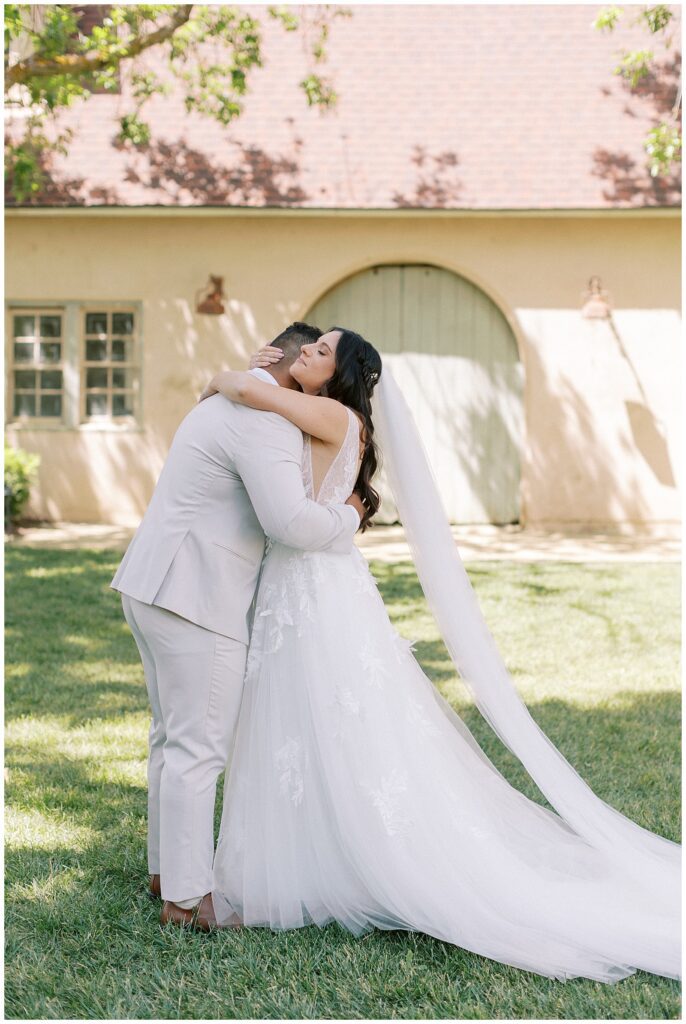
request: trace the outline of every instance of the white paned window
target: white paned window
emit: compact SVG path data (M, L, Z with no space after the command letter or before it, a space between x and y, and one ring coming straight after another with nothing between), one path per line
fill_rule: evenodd
M11 397L10 416L16 421L35 419L63 422L64 409L64 348L63 333L64 315L63 310L51 308L43 309L33 309L13 310L11 318Z
M136 407L139 384L136 321L136 312L132 310L98 308L84 311L81 386L82 401L81 408L84 422L134 420L136 416Z
M9 303L6 325L8 374L6 405L8 424L19 429L104 431L141 430L141 305L137 303L111 302L95 304L69 300L61 303Z

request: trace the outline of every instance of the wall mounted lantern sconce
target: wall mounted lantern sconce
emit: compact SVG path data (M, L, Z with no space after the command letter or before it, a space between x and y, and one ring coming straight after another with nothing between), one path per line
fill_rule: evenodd
M220 315L224 313L225 309L222 300L225 296L223 292L223 277L210 275L208 284L203 288L199 289L196 295L196 311L199 313L213 315Z
M585 318L590 319L609 319L611 316L611 311L608 294L602 287L601 279L597 276L592 276L589 281L588 291L583 294L584 304L581 311L581 315Z

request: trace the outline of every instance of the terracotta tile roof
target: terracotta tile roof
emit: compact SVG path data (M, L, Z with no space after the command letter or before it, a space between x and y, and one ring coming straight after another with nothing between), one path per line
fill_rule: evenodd
M50 186L34 205L225 206L365 209L427 208L460 209L594 208L673 206L680 202L679 175L651 180L642 143L646 132L674 103L679 64L678 26L670 50L657 45L661 74L633 91L613 70L619 49L648 46L647 33L623 23L611 34L602 34L590 27L598 7L577 5L454 5L438 6L352 6L352 18L337 20L331 31L326 69L341 99L335 111L324 113L309 108L297 84L309 68L300 37L266 21L264 8L247 8L263 16L265 67L252 73L243 115L226 129L207 118L185 114L180 94L154 100L145 110L153 128L153 143L142 151L117 147L115 116L123 101L119 96L97 95L70 111L65 119L78 130L68 157L54 159Z

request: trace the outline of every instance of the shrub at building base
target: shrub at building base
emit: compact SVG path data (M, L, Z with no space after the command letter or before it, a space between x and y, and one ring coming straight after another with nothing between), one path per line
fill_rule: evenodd
M40 456L19 449L15 449L5 444L4 494L5 498L5 532L10 531L18 522L29 499L31 486L34 481L40 461Z

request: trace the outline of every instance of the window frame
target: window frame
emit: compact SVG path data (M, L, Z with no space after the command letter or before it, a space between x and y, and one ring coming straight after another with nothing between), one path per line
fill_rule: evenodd
M75 431L81 433L140 433L144 431L143 384L143 350L144 324L143 303L139 300L126 301L109 299L101 302L92 299L46 300L33 299L7 300L5 304L6 320L6 366L11 367L5 378L5 425L8 430L23 432L54 432ZM132 367L136 374L137 385L134 389L134 416L98 420L84 419L85 407L85 312L106 312L133 312L135 344L132 363L119 365ZM42 417L15 418L14 413L14 347L13 316L38 312L47 313L61 311L63 317L62 334L63 407L61 419Z
M8 425L26 428L34 424L39 424L45 428L59 428L66 423L66 344L65 340L66 328L66 316L63 304L34 304L30 306L14 306L9 309L7 338L9 350L7 363L8 367L6 407L8 411ZM21 340L21 336L14 336L14 316L32 316L36 318L58 314L62 320L59 340L61 355L59 362L42 364L34 361L26 364L18 363L15 358L14 348L16 340ZM62 397L62 411L60 416L23 415L17 416L14 412L14 398L16 393L25 391L35 393L37 402L42 391L39 384L31 389L17 389L14 384L16 370L38 374L51 370L62 372L62 385L60 389L46 389ZM34 346L40 344L41 335L24 336L32 339ZM52 339L46 338L46 343Z
M140 348L139 313L133 304L89 303L83 305L80 312L79 365L79 426L84 427L95 427L105 425L132 427L140 422L139 408L140 402ZM94 332L88 333L86 329L86 316L94 313L106 313L109 319L114 313L132 313L134 318L133 331L130 337L133 350L133 357L131 361L120 362L109 359L98 361L86 361L86 341L97 337ZM116 389L132 395L133 411L132 415L114 417L111 413L105 416L88 416L85 408L88 392L103 393L108 397L108 403L111 410L111 399ZM110 381L112 371L117 369L133 371L132 388L114 389L110 383L104 388L87 388L87 372L92 369L106 370ZM99 340L106 340L109 347L115 338L115 331L108 331ZM129 336L123 334L117 335L127 341Z

